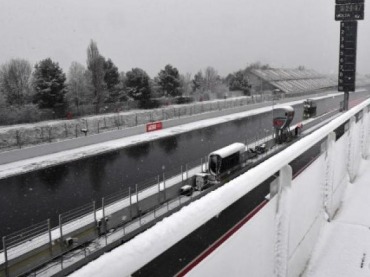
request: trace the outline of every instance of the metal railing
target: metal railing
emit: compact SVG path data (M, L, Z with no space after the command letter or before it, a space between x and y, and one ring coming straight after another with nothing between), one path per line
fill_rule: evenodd
M180 188L183 184L191 182L195 174L205 168L203 164L205 159L194 161L178 168L168 169L155 177L133 185L128 188L106 196L101 199L101 206L94 201L60 214L58 218L58 226L51 228L49 219L2 238L3 250L0 254L0 277L3 269L3 276L14 276L35 270L48 262L46 269L34 272L32 276L44 276L44 271L50 269L58 271L63 270L68 267L72 260L76 263L74 256L79 257L77 260L85 259L95 251L88 243L98 241L101 246L106 247L116 240L128 239L145 225L155 223L151 222L189 202L188 197L179 195ZM32 258L32 263L22 268L22 263L27 261ZM119 230L120 235L112 236ZM98 239L103 236L104 240Z
M37 125L30 127L15 128L14 126L1 133L6 138L2 144L0 141L0 151L3 151L20 148L30 145L53 142L63 140L76 138L100 133L113 130L117 130L142 125L156 121L160 121L190 116L207 112L228 109L269 100L269 96L256 96L252 98L248 97L240 97L236 99L230 99L216 100L183 105L176 105L171 107L127 113L119 113L104 115L98 118L94 117L90 117L70 120L66 120L50 122L44 125Z

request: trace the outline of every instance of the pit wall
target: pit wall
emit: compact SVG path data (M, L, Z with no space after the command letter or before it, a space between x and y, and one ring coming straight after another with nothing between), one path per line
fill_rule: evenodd
M152 272L172 266L159 258L170 249L174 250L184 239L188 239L199 230L211 223L236 203L273 176L275 180L271 183L270 200L265 200L252 211L246 214L247 221L242 220L232 228L237 230L215 247L212 245L184 267L176 276L262 276L295 277L304 272L324 222L332 220L340 206L343 195L349 180L356 178L357 165L361 163L362 158L368 158L370 151L370 116L369 112L370 100L366 100L354 108L338 117L308 136L304 137L276 155L182 209L118 248L95 261L93 267L86 266L72 276L102 276L109 271L120 272L122 276L130 276L151 264L154 260L158 262L153 264ZM297 168L294 164L304 159L305 167L293 173L292 167ZM182 256L181 251L172 251L176 259L181 260ZM194 237L192 243L204 243L203 238ZM120 257L119 264L115 261ZM361 112L363 117L358 117Z
M305 270L316 242L318 240L323 223L332 219L340 207L342 197L349 181L354 181L361 161L369 156L370 148L370 115L368 106L361 109L357 109L352 116L342 117L342 122L337 122L344 126L345 133L336 141L336 134L329 128L324 140L319 140L321 152L304 171L293 177L291 171L291 167L287 164L280 169L280 174L277 193L262 209L258 214L196 267L186 276L287 276L292 277L299 276Z

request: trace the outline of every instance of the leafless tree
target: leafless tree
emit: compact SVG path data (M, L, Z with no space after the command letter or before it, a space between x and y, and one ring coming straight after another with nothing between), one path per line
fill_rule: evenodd
M185 75L181 74L180 77L180 82L183 96L189 96L192 92L192 77L191 73L186 73Z
M220 78L217 72L213 67L209 66L205 69L204 74L204 82L205 90L208 91L214 92L215 90L215 89L220 81Z
M103 99L104 87L104 76L105 74L104 69L104 65L105 61L104 57L100 55L96 42L91 40L87 50L87 66L89 71L91 72L92 82L94 88L94 92L95 112L99 114L100 107Z
M19 106L24 105L31 91L30 80L32 69L31 64L27 61L23 59L12 59L7 63L1 66L0 71L0 90L5 98L8 105L17 105Z
M85 67L77 62L72 62L68 72L67 79L68 91L66 95L66 98L69 103L75 105L77 110L78 115L81 112L80 107L82 104L86 104L90 100L92 100L93 96L93 89L90 84L91 80L91 72L87 71Z

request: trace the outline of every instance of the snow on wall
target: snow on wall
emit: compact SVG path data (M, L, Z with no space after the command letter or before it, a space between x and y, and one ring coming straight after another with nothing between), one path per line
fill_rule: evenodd
M279 173L279 178L275 181L277 181L278 189L276 199L277 197L277 203L274 222L275 222L275 236L274 269L274 276L279 277L286 277L288 271L289 249L289 235L291 202L292 192L291 193L292 177L292 169L290 165L286 165L281 169Z
M349 136L345 135L335 142L333 151L332 156L334 166L333 167L333 181L331 191L330 190L331 196L331 202L329 207L328 207L331 217L333 217L340 206L342 197L349 179L348 173L346 169L347 163L348 144Z
M368 113L364 119L356 123L353 115L351 129L342 136L339 140L335 141L334 133L328 137L327 141L323 146L324 151L316 160L294 179L287 199L283 200L290 202L281 206L288 206L289 228L287 247L289 252L287 274L285 275L282 257L278 257L279 253L275 251L274 257L275 265L273 274L267 276L286 276L293 277L298 276L305 270L315 245L319 238L321 230L325 223L325 219L330 220L340 206L342 197L348 183L348 170L355 176L361 160L361 136L361 132L368 135L370 127L367 123ZM261 272L261 269L266 267L265 260L270 258L270 251L260 256L261 252L253 250L249 253L244 247L245 241L255 237L254 229L248 227L249 221L240 231L226 242L228 246L222 246L207 259L191 272L190 276L205 276L210 274L216 276L265 276L266 272ZM252 223L262 225L262 222L270 222L280 223L282 215L278 212L272 215L264 210L271 206L266 205L254 219ZM271 243L271 229L261 229L257 232L264 238L266 243ZM243 267L248 260L258 263L260 268L250 267ZM330 214L325 218L324 211L326 205ZM363 135L362 142L366 142L368 138ZM241 270L234 272L234 267ZM272 201L276 201L277 197L273 197ZM276 263L280 264L276 271Z
M370 109L369 107L365 108L364 109L364 124L365 128L364 132L363 147L362 151L363 155L363 158L366 159L368 158L370 151L370 114L366 111L369 109Z
M203 276L212 276L216 277L231 276L252 276L250 273L253 272L253 276L269 277L273 276L274 260L274 234L275 228L273 219L276 211L277 199L275 196L258 214L258 217L254 217L246 224L234 235L208 256L206 261L201 263L186 275L190 277Z
M349 176L351 182L355 180L357 171L359 165L360 157L360 146L359 148L360 140L359 132L360 128L360 124L356 124L356 121L354 115L350 120L348 135L349 137L348 146L349 144L348 155L348 164L347 164Z
M317 239L322 221L324 221L322 204L323 198L323 181L325 177L325 155L322 155L317 159L299 175L292 181L292 195L291 200L289 240L288 244L289 250L289 265L288 276L294 277L299 275L306 263Z
M349 137L347 135L343 135L339 140L337 140L334 146L334 167L335 175L334 173L333 191L337 191L338 187L343 181L347 174L346 168L347 160L347 149Z

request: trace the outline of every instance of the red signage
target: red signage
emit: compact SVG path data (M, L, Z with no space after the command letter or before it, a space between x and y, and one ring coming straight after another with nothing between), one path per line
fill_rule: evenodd
M149 132L155 131L157 130L161 130L163 128L162 123L163 122L151 122L153 123L148 123L146 126L146 131Z
M275 127L280 127L284 125L285 121L286 120L280 119L274 119L273 124Z

